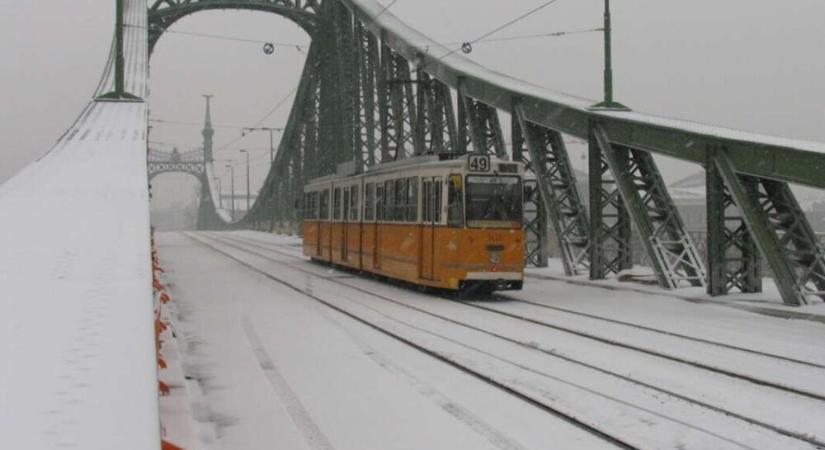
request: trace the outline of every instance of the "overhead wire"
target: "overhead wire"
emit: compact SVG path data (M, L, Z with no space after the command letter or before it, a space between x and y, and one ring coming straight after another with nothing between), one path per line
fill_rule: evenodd
M501 25L471 41L468 41L469 44L474 44L479 42L533 15L559 1L560 0L548 0L540 5L509 21ZM439 61L459 51L463 47L458 47L438 58Z
M294 88L281 99L279 100L273 108L251 127L246 128L257 128L267 120L273 114L291 97L296 93L300 86L300 81ZM221 151L245 138L250 133L242 134L233 140L221 145L217 147L215 151Z
M168 29L163 32L165 33L176 34L195 37L199 37L247 43L264 44L271 44L277 47L294 48L301 52L309 45L305 44L292 43L258 39L247 38L218 34L198 32ZM137 28L148 29L148 27L128 24L126 26Z
M487 43L500 42L524 40L540 38L557 37L579 34L591 33L604 31L604 28L598 27L596 28L574 30L550 32L526 35L511 36L507 37L485 39L475 42L476 44L481 43ZM449 42L440 44L444 46L450 46L463 44L464 42L455 41L457 42Z

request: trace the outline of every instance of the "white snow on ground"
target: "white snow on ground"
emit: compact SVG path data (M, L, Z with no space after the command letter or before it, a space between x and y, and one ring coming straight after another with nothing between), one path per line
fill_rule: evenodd
M551 442L561 448L594 448L588 445L571 445L560 439L579 438L585 432L522 402L520 412L508 410L520 401L479 382L445 383L446 378L466 378L455 369L404 346L232 260L226 254L301 291L307 292L458 363L479 371L510 388L541 401L642 448L813 448L806 440L821 441L820 425L825 417L825 402L652 355L610 345L536 323L526 323L494 311L525 315L542 322L615 339L630 346L658 348L663 353L774 381L776 373L788 376L779 383L797 389L819 390L814 380L823 378L823 369L683 339L518 302L500 301L462 304L318 266L301 258L297 239L247 232L194 236L226 255L175 234L160 238L161 256L170 268L177 300L189 307L189 324L199 323L201 317L210 317L209 323L185 328L193 339L225 343L226 329L247 337L217 352L208 344L203 345L202 378L221 381L210 389L256 399L261 387L236 381L263 367L275 367L292 394L278 398L295 399L333 448L434 448L433 442L460 448L478 448L469 441L451 442L426 422L434 414L407 396L422 396L466 419L448 429L451 439L463 433L476 433L498 448L548 448ZM705 338L734 345L779 343L759 350L821 363L825 357L815 343L825 337L825 325L780 319L715 305L695 304L672 298L530 279L526 290L513 296L556 307L583 308L593 315L646 322L666 331L692 331L679 328L684 318ZM429 445L404 441L388 447L400 432L373 416L391 418L401 404L405 408L407 425L419 430L433 430ZM244 417L244 405L208 395L205 404L238 420L221 432L240 440L235 430L254 425ZM350 366L365 356L391 373L392 384L366 368L355 370ZM257 352L258 368L252 363L233 371L222 360ZM385 395L378 401L360 388L361 378L368 380ZM348 331L344 336L315 324L324 317ZM217 441L215 448L232 448L248 441ZM542 421L557 427L550 441L542 434L549 425L534 426ZM280 425L287 428L297 420L292 416ZM610 447L606 441L595 441L595 448ZM338 408L346 403L346 417ZM294 317L293 308L304 312ZM753 330L766 330L764 337Z
M363 449L534 449L553 441L563 448L611 448L605 443L452 369L313 302L297 297L294 291L256 274L183 236L159 234L160 253L172 282L171 288L181 314L178 319L186 339L197 349L190 355L190 375L202 380L209 412L204 416L218 427L218 438L211 448L235 449L308 448ZM313 284L312 279L298 279L294 281Z
M145 160L147 111L144 103L91 103L48 154L0 187L0 250L0 435L0 449L156 449L160 447L153 328L147 180ZM128 28L127 88L139 96L146 96L146 1L126 0ZM112 76L108 71L97 93L104 93Z

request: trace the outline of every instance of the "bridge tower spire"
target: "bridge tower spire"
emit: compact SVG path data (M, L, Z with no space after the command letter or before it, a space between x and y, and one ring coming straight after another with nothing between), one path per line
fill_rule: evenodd
M204 162L213 162L213 142L214 130L212 126L211 111L211 99L214 95L202 95L206 100L206 107L204 127L202 131L203 142Z

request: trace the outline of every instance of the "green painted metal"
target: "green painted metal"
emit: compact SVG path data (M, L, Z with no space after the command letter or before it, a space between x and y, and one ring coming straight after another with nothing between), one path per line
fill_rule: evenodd
M734 291L745 293L756 293L762 291L762 282L760 258L756 244L730 192L727 188L712 158L716 152L721 150L717 148L708 148L709 159L706 165L707 219L707 247L708 293L713 296L724 295ZM757 196L758 181L752 177L743 176L738 177L748 196Z
M115 67L114 74L114 91L106 93L96 99L100 101L142 101L140 98L125 91L125 65L124 42L124 16L125 12L124 5L124 0L116 0L116 11L115 38L114 49L115 53L114 58Z
M548 206L545 193L546 188L539 187L546 184L546 180L542 171L543 164L533 164L534 159L530 151L528 151L524 130L518 116L514 114L511 118L512 152L512 160L524 163L526 168L525 190L533 193L541 191L539 195L534 194L525 199L524 206L525 252L525 260L528 265L538 267L547 267L549 263L549 245L547 215ZM534 174L535 179L530 179L529 174Z
M516 141L514 137L514 159L521 160L536 177L539 199L542 203L542 211L547 211L547 215L552 226L566 274L570 276L580 274L589 269L589 250L590 244L587 213L578 189L577 183L565 144L561 134L526 121L522 110L517 104L514 108L514 129L513 136L522 136L529 153L523 156L516 153ZM546 260L541 260L539 265L546 265ZM545 224L543 235L547 234Z
M469 130L470 143L472 143L474 153L492 154L502 159L509 159L505 145L501 126L497 110L491 106L472 98L466 94L463 88L463 84L459 84L458 91L459 101L462 106L460 116L464 122L461 126L465 133Z
M596 280L605 279L610 274L616 274L623 270L632 268L631 223L628 211L622 198L596 135L597 124L593 123L591 127L593 131L589 138L589 186L590 226L589 239L590 279Z
M650 154L612 144L603 128L595 124L593 132L595 140L616 182L616 187L627 207L633 226L640 237L661 286L667 288L678 288L683 281L695 286L705 286L705 268L666 189L665 184Z

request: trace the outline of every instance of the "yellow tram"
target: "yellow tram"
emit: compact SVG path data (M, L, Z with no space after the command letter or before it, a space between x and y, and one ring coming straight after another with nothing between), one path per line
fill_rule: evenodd
M303 252L309 258L423 286L453 290L514 290L522 288L525 259L525 233L523 227L523 164L498 160L488 155L426 155L379 165L359 174L349 164L339 167L338 174L312 181L305 187L303 199Z

